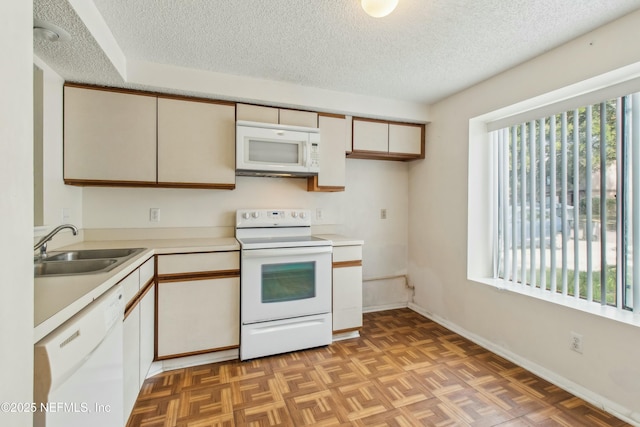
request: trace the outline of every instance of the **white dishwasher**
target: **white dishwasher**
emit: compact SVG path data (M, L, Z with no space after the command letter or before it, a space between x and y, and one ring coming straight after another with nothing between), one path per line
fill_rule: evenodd
M34 414L34 427L115 427L124 425L123 402L123 316L124 300L121 286L116 286L98 298L85 308L35 345L34 376L34 395L36 406Z

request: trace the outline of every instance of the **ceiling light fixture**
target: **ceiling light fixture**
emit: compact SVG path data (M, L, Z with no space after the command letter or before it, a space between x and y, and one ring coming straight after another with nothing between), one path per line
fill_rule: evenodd
M396 7L398 3L398 0L361 0L361 5L365 12L369 15L373 17L378 18L386 16L390 14Z
M70 39L70 35L63 29L53 24L36 19L34 19L33 30L33 35L35 39L39 39L49 41L49 42L66 41Z

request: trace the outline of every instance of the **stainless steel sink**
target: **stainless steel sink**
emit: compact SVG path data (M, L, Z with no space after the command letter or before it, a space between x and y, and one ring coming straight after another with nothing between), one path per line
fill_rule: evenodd
M36 258L34 261L34 277L92 274L108 272L143 250L144 248L126 248L122 249L106 249L86 250L68 251L55 253L51 253L47 258Z
M64 261L89 260L111 258L119 258L128 257L135 253L139 252L142 249L138 248L131 249L129 248L118 249L105 249L85 250L69 251L57 253L52 253L43 261Z
M48 261L36 263L34 265L34 276L69 275L84 274L110 270L118 260L114 259L96 259L94 260L87 260L67 262L63 261L55 262L48 262Z

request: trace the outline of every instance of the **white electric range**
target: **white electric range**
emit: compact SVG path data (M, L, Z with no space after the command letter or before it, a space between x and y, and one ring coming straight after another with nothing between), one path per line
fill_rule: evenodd
M236 211L236 237L241 246L241 318L240 359L243 360L330 344L332 340L331 292L332 280L332 242L311 236L311 220L309 211L302 209L252 209Z

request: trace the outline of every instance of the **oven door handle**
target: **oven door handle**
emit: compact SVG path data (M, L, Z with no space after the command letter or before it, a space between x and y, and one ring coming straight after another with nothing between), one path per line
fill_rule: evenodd
M320 246L318 247L304 247L284 248L262 249L258 249L242 250L242 257L249 259L250 258L278 257L289 256L310 255L332 253L332 246Z

